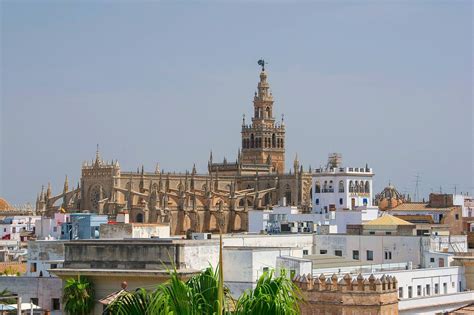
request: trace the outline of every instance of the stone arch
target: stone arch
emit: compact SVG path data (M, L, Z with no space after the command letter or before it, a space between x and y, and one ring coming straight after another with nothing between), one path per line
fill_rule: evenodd
M351 180L350 179L349 186L349 192L352 193L354 192L355 186L353 181Z
M90 205L91 210L95 210L95 211L99 210L100 193L101 194L102 192L102 198L106 198L105 192L101 184L93 184L89 189L89 193L88 193Z
M274 132L272 135L272 147L276 147L276 136Z
M191 229L192 223L191 218L186 214L183 219L183 231L186 231Z
M218 220L216 216L217 215L211 214L209 220L209 231L217 231L218 229Z
M240 231L242 228L242 220L239 214L236 214L234 220L234 230L236 231Z
M139 212L140 213L137 213L135 218L135 222L139 223L143 223L144 222L144 218L143 213Z

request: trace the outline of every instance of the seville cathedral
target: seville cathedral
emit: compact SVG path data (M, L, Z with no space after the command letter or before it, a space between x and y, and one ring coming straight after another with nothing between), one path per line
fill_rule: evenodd
M279 121L275 120L272 95L265 70L265 63L261 60L262 69L259 82L253 100L254 112L250 124L243 117L241 133L242 142L235 162L225 159L221 162L214 161L211 152L208 164L208 173L198 174L194 165L192 170L183 173L165 172L156 167L155 172L144 172L143 167L135 172L122 171L118 161L104 162L101 158L98 149L94 161L83 163L80 182L76 189L70 189L67 176L62 193L54 195L49 184L46 191L42 190L37 199L35 211L51 217L57 211L75 212L86 211L108 215L112 221L119 212L128 211L131 222L155 223L169 223L172 234L184 234L189 231L200 232L218 232L220 227L224 233L247 231L248 210L269 208L285 199L287 204L298 206L304 212L309 212L311 205L311 170L305 173L296 156L291 170L285 172L285 126L283 118Z

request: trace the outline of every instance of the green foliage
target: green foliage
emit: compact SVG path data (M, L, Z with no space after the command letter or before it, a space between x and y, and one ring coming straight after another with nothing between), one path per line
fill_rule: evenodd
M89 279L83 276L78 276L77 279L73 278L67 279L64 288L63 293L63 297L64 309L68 315L85 315L90 314L94 306L94 291L93 286Z
M300 291L296 285L287 277L284 271L277 277L273 277L273 271L269 272L265 272L259 279L255 289L244 292L237 302L235 314L272 314L276 315L281 314L299 314L299 302L302 301L302 296Z
M16 304L17 302L16 298L10 298L6 299L0 299L0 304ZM4 289L0 291L0 297L8 297L13 295L14 294L7 289Z
M219 285L222 284L218 269L209 268L185 282L180 279L176 270L170 272L170 280L160 285L153 292L140 289L132 293L128 292L121 294L108 308L108 313L116 315L176 315L233 314L237 315L256 314L262 315L285 314L299 314L298 302L302 301L300 291L284 273L278 277L274 277L273 272L262 274L255 289L245 292L235 304L230 297L228 289L224 288L224 299L219 298Z
M221 303L218 299L219 273L210 266L203 272L191 278L185 282L180 279L176 270L170 272L170 280L160 285L153 292L148 292L142 288L133 293L125 293L120 296L109 306L108 310L109 314L126 315L150 314L183 315L218 314Z

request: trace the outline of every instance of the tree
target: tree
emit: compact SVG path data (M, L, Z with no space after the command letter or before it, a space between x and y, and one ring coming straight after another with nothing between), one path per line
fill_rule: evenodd
M67 279L64 288L63 293L63 297L64 309L68 315L85 315L89 314L92 310L94 306L94 291L93 286L89 279L83 276L78 275L77 279L73 278Z

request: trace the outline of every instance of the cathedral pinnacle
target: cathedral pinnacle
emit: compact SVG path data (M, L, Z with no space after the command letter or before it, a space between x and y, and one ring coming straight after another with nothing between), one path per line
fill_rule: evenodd
M95 161L95 165L100 165L101 162L100 157L99 148L99 144L97 144L96 153Z
M68 177L66 174L65 179L63 191L65 193L69 191L69 186Z

